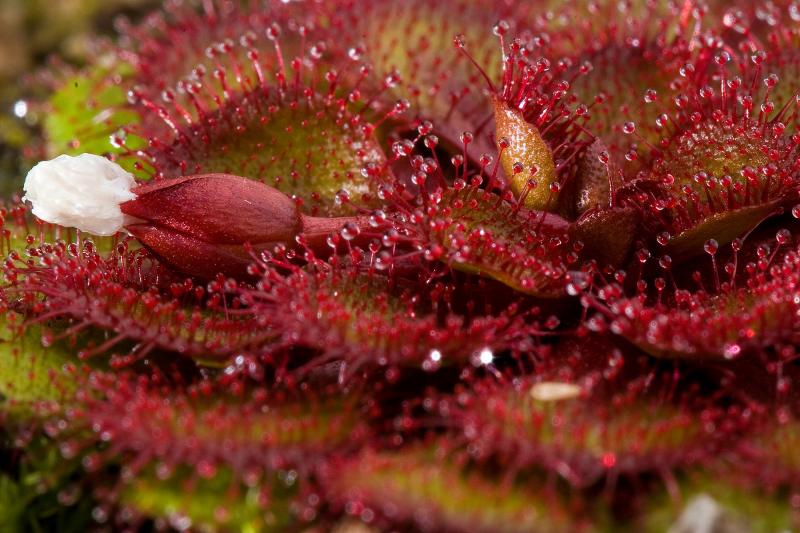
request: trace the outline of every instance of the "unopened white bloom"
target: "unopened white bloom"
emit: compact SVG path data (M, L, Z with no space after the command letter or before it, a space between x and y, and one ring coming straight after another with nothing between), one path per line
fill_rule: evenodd
M542 382L534 385L530 390L530 394L534 400L545 402L552 402L576 398L580 396L582 392L581 387L573 383L559 382Z
M91 154L75 156L61 155L49 161L40 162L31 169L27 176L23 187L26 194L22 199L31 202L33 214L45 221L67 227L74 227L86 232L101 236L112 235L123 228L125 217L119 205L136 197L131 190L135 183L133 176L118 165L103 157Z

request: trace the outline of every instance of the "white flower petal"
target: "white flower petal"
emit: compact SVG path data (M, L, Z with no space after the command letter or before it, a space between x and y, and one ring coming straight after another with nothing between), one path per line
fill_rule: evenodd
M135 185L134 177L118 165L103 157L91 154L75 156L61 155L49 161L43 161L34 166L27 175L23 189L26 193L22 200L31 202L33 214L45 221L68 227L74 227L86 232L101 236L112 235L123 228L125 219L119 205L136 197L131 190Z

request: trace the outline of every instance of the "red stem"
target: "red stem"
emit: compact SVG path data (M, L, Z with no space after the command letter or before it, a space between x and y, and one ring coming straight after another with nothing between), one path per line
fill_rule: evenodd
M327 238L330 234L339 232L346 223L351 222L355 224L362 232L370 234L370 237L357 236L352 242L357 245L364 243L367 240L371 240L376 232L383 232L388 226L372 227L368 216L330 217L318 217L301 215L301 234L305 239L307 244L314 252L319 253L325 250L330 251L327 243Z

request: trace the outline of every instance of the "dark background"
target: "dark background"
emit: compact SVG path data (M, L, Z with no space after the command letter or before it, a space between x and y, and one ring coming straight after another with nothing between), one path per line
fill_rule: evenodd
M36 158L35 148L41 111L34 102L44 99L48 89L48 80L56 77L66 69L79 68L91 57L92 52L114 33L114 22L119 16L137 20L152 7L161 3L157 0L0 0L0 194L6 198L18 190L29 167Z

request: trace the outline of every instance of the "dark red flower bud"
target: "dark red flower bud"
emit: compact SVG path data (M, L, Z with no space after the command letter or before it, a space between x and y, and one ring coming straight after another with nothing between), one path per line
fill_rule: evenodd
M135 188L136 199L120 204L124 214L135 219L126 225L126 229L148 249L166 263L187 274L209 279L220 273L230 277L247 277L247 265L253 261L247 243L256 251L270 248L278 243L294 244L297 235L306 234L311 248L318 247L329 233L340 228L347 222L361 220L354 218L336 218L324 219L303 216L293 201L281 192L260 182L233 175L221 174L207 174L153 182Z

